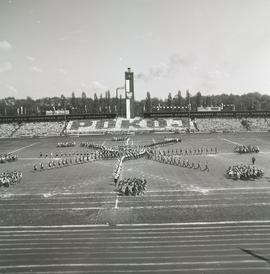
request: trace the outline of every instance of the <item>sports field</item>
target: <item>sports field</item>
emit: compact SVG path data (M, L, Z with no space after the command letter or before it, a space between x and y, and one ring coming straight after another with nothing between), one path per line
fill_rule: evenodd
M161 148L161 150L205 148L209 149L217 147L218 154L184 156L192 162L207 164L210 172L168 165L144 159L124 161L123 177L135 176L147 179L147 190L143 196L131 197L118 196L115 191L112 175L115 160L100 160L82 164L42 171L33 171L33 164L49 161L39 157L40 153L45 154L86 153L90 150L78 146L83 140L110 146L126 143L124 142L111 142L112 136L64 137L18 139L0 139L0 153L9 152L19 153L19 161L0 165L1 170L22 170L24 180L19 184L6 188L0 188L0 273L156 273L175 273L179 272L196 273L269 273L270 245L270 133L259 133L204 134L188 135L181 135L182 142ZM229 180L224 177L224 173L228 166L240 163L251 164L251 154L241 155L233 153L233 149L236 144L250 144L259 145L260 153L255 155L256 165L264 170L264 177L253 181ZM128 143L132 145L150 144L164 139L165 134L131 135ZM68 140L76 141L76 148L56 148L56 143ZM179 135L167 135L167 137L179 137Z

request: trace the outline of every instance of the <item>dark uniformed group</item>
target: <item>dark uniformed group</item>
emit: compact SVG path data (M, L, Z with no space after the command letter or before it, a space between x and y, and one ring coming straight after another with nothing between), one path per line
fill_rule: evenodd
M116 189L120 195L133 196L135 196L143 194L146 189L147 180L135 177L133 178L125 178L119 181Z
M4 153L6 154L1 154L0 157L0 163L3 163L15 161L18 159L18 155L17 154L9 153Z
M264 173L263 170L258 168L253 165L247 165L241 164L237 165L231 166L226 170L225 176L232 179L239 179L243 180L254 179L262 177Z
M18 183L20 183L23 178L22 173L21 171L5 171L0 174L0 187L9 187L10 185L14 185Z
M57 143L57 147L73 147L77 144L76 143L75 141L67 141L65 142L61 142Z
M180 167L190 168L197 169L201 171L205 171L209 172L209 168L207 163L204 164L204 166L201 166L200 162L196 163L192 162L188 159L178 157L177 154L173 154L167 153L164 151L163 152L159 151L154 151L148 150L147 153L147 158L151 160L166 164L172 165Z
M234 152L242 154L243 153L259 153L259 147L255 145L238 145L234 148Z
M128 136L116 136L112 138L112 141L126 141L128 138Z
M84 155L76 155L69 158L63 157L65 158L54 158L50 159L47 163L40 162L39 164L34 164L33 167L34 171L39 171L48 170L56 168L58 168L69 167L67 166L82 164L91 162L93 158L92 155L88 154Z

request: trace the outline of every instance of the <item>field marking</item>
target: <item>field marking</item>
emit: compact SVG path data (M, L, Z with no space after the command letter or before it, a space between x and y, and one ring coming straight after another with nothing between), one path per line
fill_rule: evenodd
M118 209L118 195L116 195L115 205L115 209Z
M129 136L126 141L126 146L128 146L130 140Z
M1 246L1 251L8 251L15 250L13 251L24 250L44 250L48 249L49 251L52 250L64 250L66 249L71 250L75 250L79 248L81 250L96 250L96 246L89 247L79 246L69 245L71 246L52 247L54 246L42 247L28 247L2 248ZM166 245L166 248L181 248L186 247L190 248L191 247L195 248L202 247L224 247L229 246L229 247L233 246L238 247L240 243L233 243L225 244L221 243L219 244L195 244L173 245ZM149 249L151 248L160 249L164 248L164 245L144 245L138 246L132 245L127 248L132 249ZM254 246L257 248L256 246L260 245L260 249L262 245L263 246L269 246L269 243L249 243L243 242L245 243L241 243L241 246ZM122 249L123 251L123 246L117 246L113 245L115 246L110 246L106 247L106 250L111 249L111 250Z
M157 206L145 205L139 206L141 205L135 206L123 206L120 208L125 209L163 209L176 208L181 209L202 208L211 208L228 207L243 206L247 207L254 206L270 206L270 203L243 203L227 204L221 203L223 204L214 204L192 205L183 205L179 204L173 205L161 205ZM76 211L83 210L92 210L105 209L108 207L73 207L59 208L53 207L55 208L15 208L13 209L9 208L3 209L5 208L0 208L0 212L3 211L46 211L57 210L61 211L70 210Z
M153 138L152 140L154 144L156 143L155 139Z
M27 235L34 238L28 239L22 238L23 235L19 235L15 237L21 237L14 239L15 238L10 239L2 238L1 240L1 244L5 242L14 242L18 243L27 241L27 245L29 242L29 240L36 242L37 241L41 243L45 241L64 241L68 239L69 241L74 240L100 240L104 239L108 240L112 240L122 239L122 243L124 239L129 240L137 239L140 240L145 239L147 243L155 239L163 239L161 240L172 239L192 239L196 238L196 240L191 240L191 242L196 241L201 242L206 240L204 238L208 239L211 238L219 238L217 239L211 239L211 241L223 241L234 240L234 241L241 240L246 240L246 237L248 237L248 240L255 240L259 238L258 236L269 236L270 233L256 233L226 234L222 234L200 235L175 235L141 236L113 236L107 237L107 235L100 237L96 236L96 234L91 237L88 237L88 234L83 237L80 234L80 237L63 237L63 235L61 232L61 237L56 237L52 235L50 237L42 238L38 234L34 235ZM265 238L261 240L269 240L270 238ZM202 238L202 239L203 240L198 240L198 238ZM254 238L249 237L254 235ZM164 242L162 241L155 241L158 242ZM177 242L183 242L179 241L175 240ZM138 241L139 244L142 241ZM114 243L113 241L109 243Z
M102 144L102 146L104 146L106 142L105 140Z
M185 262L181 262L177 261L173 262L152 262L146 263L148 262L132 263L107 263L103 262L99 263L80 263L68 264L64 263L54 264L30 264L14 265L0 266L0 269L7 269L28 268L34 268L55 267L81 267L102 266L123 266L127 267L134 266L156 266L177 265L207 265L232 264L237 262L238 263L253 263L251 264L258 263L264 264L266 263L258 260L253 259L251 260L236 260L238 261L228 260L207 261ZM265 268L268 269L270 268Z
M238 145L243 145L237 142L234 142L230 140L225 138L221 138L221 139L233 144Z
M10 152L10 153L14 153L18 151L22 150L26 148L31 147L41 142L36 142L34 143L33 143L27 146L22 147L16 150Z
M245 229L252 229L252 231L269 231L270 227L267 225L259 224L261 225L251 225L253 224L246 225L242 225L234 226L236 225L204 226L177 226L169 227L165 225L161 227L154 227L142 226L140 229L134 226L121 228L120 226L127 226L127 224L120 224L118 228L114 229L110 227L110 231L116 233L120 232L123 234L130 234L131 231L136 234L161 234L165 233L169 234L174 233L193 233L195 232L190 230L195 230L199 233L227 232L241 232ZM8 235L6 234L11 234L17 237L22 235L26 236L40 235L61 234L64 232L70 234L81 232L81 234L98 233L103 234L108 232L107 226L103 229L99 227L97 229L90 227L61 229L57 228L41 229L37 226L39 230L33 230L34 226L27 230L0 230L0 238ZM4 228L9 228L16 229L22 227L11 227L9 226ZM95 225L98 226L98 224Z
M205 222L184 222L176 223L151 223L121 224L117 224L115 225L121 227L128 226L134 227L145 226L163 227L170 226L187 226L208 225L223 225L252 224L269 224L270 226L270 220L243 220L239 221L227 221ZM0 225L0 229L5 228L74 228L85 228L90 227L88 228L95 227L109 227L109 225L107 224L84 224L80 225L30 225L6 226L4 226Z
M136 269L136 271L132 270L125 269L125 270L118 269L116 270L110 269L109 273L160 273L158 272L165 273L169 273L173 272L178 273L186 272L184 273L198 271L201 273L205 273L205 271L214 271L212 270L219 271L233 271L240 270L238 271L251 270L269 270L269 266L261 267L256 267L251 266L245 267L239 266L241 267L217 267L213 268L205 267L197 268L199 267L193 268L170 268L154 269L156 270L150 269ZM48 271L37 272L37 273L48 274L53 274L51 273L58 274L89 274L89 270L82 270L68 271L56 270L52 271L54 272ZM96 270L95 268L95 273L108 273L108 270ZM25 274L25 272L22 273Z
M148 191L143 197L166 196L173 196L168 193L177 193L182 194L185 196L197 196L198 194L205 193L212 195L232 194L236 195L241 194L270 194L265 192L251 192L255 190L270 190L270 187L242 187L238 188L215 188L211 189L205 188L193 190L187 189L178 190L176 189L172 190ZM48 198L58 196L57 198L71 198L69 197L60 197L63 196L74 195L74 198L92 198L86 195L105 194L115 194L115 191L107 192L102 192L98 191L96 192L84 192L70 193L72 192L64 193L50 193L46 192L40 193L4 193L0 194L0 198L9 198L19 196L40 196L49 195ZM113 198L113 196L100 196L95 198ZM250 190L250 192L233 192L238 190ZM224 191L224 193L206 193L209 192L214 192L219 190L220 192ZM148 195L147 193L162 193L155 195ZM83 195L85 197L80 197L79 195Z

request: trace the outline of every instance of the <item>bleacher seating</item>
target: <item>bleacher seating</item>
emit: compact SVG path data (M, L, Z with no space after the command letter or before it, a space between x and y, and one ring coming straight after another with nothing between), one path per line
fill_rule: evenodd
M81 134L104 133L139 132L151 132L155 131L174 132L186 132L188 128L188 122L187 118L150 118L146 119L137 117L129 120L123 118L96 120L77 120L69 121L66 128L66 132L69 134ZM225 118L199 118L201 119L192 120L190 126L191 132L225 132L248 131L270 131L270 120L265 118L249 118L245 119ZM19 124L0 124L0 137L40 136L58 136L62 134L65 128L65 121L60 122L35 122Z
M205 118L201 119L197 119L196 122L197 125L199 130L203 132L224 132L249 131L265 131L270 130L270 123L266 120L268 119L260 118L250 118L246 119L248 123L243 123L243 119L227 118ZM244 125L248 124L249 126L248 128Z
M13 137L28 136L59 136L61 133L64 126L64 122L36 122L34 123L26 123L22 124L20 128L13 134Z
M13 124L0 124L0 137L5 138L10 137L14 131L15 129L15 125Z
M182 131L186 131L186 127L184 127L181 119L177 118L168 118L150 119L136 118L132 119L116 118L118 119L102 120L85 120L77 121L79 120L70 121L67 126L67 132L70 134L86 134L96 132L106 132L133 131L137 132L148 131L177 131L181 130Z

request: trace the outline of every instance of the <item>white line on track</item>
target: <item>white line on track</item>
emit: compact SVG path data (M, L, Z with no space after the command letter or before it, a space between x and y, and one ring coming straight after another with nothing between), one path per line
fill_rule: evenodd
M234 142L230 140L225 138L221 138L221 139L233 144L238 145L243 145L237 142Z
M132 266L156 266L177 265L218 265L223 264L227 265L229 264L233 264L237 261L230 260L226 260L222 261L218 260L219 261L207 261L185 262L181 262L177 261L173 262L162 262L158 263L158 262L128 263L104 263L106 262L98 263L88 263L66 264L42 264L20 265L14 265L0 266L0 269L7 269L26 268L30 268L51 267L83 267L100 266L104 267L105 266L123 266L127 267ZM250 263L252 264L260 262L256 260L252 259L254 260L238 260L237 263ZM265 264L265 261L260 263Z
M153 138L152 140L154 144L156 143L155 139Z
M222 234L200 235L172 235L144 236L146 235L140 236L128 236L130 235L125 236L121 235L122 236L99 237L95 234L94 237L89 237L87 234L86 237L63 237L61 234L61 237L52 237L40 238L40 235L35 235L35 239L32 234L30 241L46 242L51 240L56 241L63 241L68 239L69 241L76 240L86 240L84 241L91 240L101 240L106 238L106 240L115 240L119 239L121 242L125 242L124 240L144 239L146 242L150 242L154 239L159 239L168 240L172 239L176 241L177 238L184 239L192 239L196 238L196 241L206 241L204 240L198 240L198 238L207 238L205 239L214 238L219 238L217 239L211 239L211 241L228 241L233 239L234 241L241 240L246 240L247 236L249 241L257 239L259 235L260 236L269 236L269 233L240 233L236 234ZM1 238L1 244L5 242L14 242L18 243L27 241L27 244L31 244L28 239L22 238L17 238L7 239ZM264 237L263 241L269 240L270 238ZM162 241L155 241L158 242L164 242ZM254 236L254 239L250 238ZM142 241L138 241L139 244ZM23 235L19 235L20 237ZM229 238L230 239L224 239Z
M106 142L105 140L102 144L102 146L104 146Z
M209 225L228 225L249 224L270 224L270 220L243 220L241 221L228 221L206 222L197 222L167 223L147 223L125 224L116 224L116 226L136 227L143 226L141 227L148 226L160 227L173 226L188 226ZM5 228L35 228L33 229L42 228L78 228L105 227L109 227L109 225L107 224L84 224L80 225L40 225L34 226L36 225L28 226L0 226L0 229ZM216 228L214 227L208 227L211 228ZM228 227L230 226L225 226Z
M118 195L116 195L115 205L115 209L118 209Z
M22 147L16 150L10 152L10 153L14 153L22 150L26 148L31 147L41 142L36 142L34 143L33 143L27 146Z
M164 273L173 273L171 272L178 273L183 272L185 273L190 272L194 273L195 272L205 273L208 271L216 271L214 272L221 271L228 271L225 273L232 273L232 271L243 271L240 273L246 273L246 271L249 271L254 270L253 274L255 271L264 270L269 270L269 266L261 267L255 267L251 266L243 267L216 267L215 265L215 268L203 267L205 268L199 267L201 268L195 267L197 268L182 268L184 267L178 268L168 268L154 269L156 270L150 269L136 269L136 271L127 269L123 270L119 269L115 270L114 269L110 269L109 273ZM46 274L76 274L89 274L89 270L83 271L85 270L67 271L59 271L54 269L54 272L48 271L37 272L37 273ZM95 273L108 273L108 270L99 270L95 269ZM22 274L27 274L30 272L24 273L26 272L19 272ZM262 272L265 273L267 272Z

